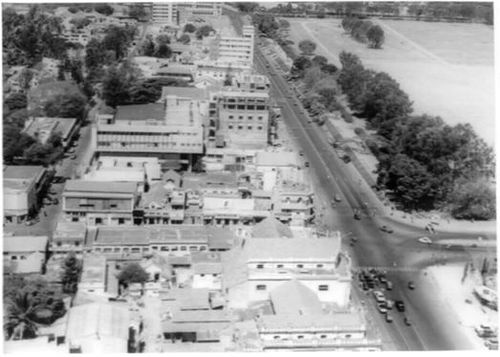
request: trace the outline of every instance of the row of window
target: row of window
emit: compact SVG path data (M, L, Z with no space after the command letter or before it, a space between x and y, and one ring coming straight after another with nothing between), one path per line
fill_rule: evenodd
M257 264L257 269L264 269L264 264ZM324 267L324 265L322 264L316 264L316 268L320 269ZM279 268L284 268L284 265L282 264L278 264L277 263L276 268L281 269ZM304 268L304 265L302 264L298 264L297 263L296 268Z
M151 246L152 251L172 252L183 251L185 252L190 251L190 252L197 251L206 251L208 246L202 245L195 246L195 245L190 246L182 245L170 245L158 246ZM149 252L151 248L147 247L95 247L94 250L95 252L110 253L142 253Z
M256 105L258 106L250 105L238 105L228 104L224 104L223 107L224 109L231 110L247 110L245 111L252 110L263 111L267 110L267 107L266 106Z
M247 116L246 120L253 120L253 116ZM238 117L239 120L243 120L245 116L241 115L239 116ZM261 121L263 120L263 116L258 116L257 120ZM228 119L234 119L234 116L229 114Z
M109 146L132 147L146 147L157 148L161 145L162 147L167 146L177 146L177 142L155 143L151 143L145 142L147 143L133 142L129 143L125 142L117 143L119 142L112 142L98 141L98 146L104 146L111 147ZM180 143L179 146L184 147L199 147L203 145L200 143Z
M280 340L281 338L281 336L280 335L276 335L272 338L275 340ZM328 338L328 336L323 334L319 336L320 339L324 339ZM347 334L343 336L345 337L344 338L348 339L352 337L352 335L351 334ZM299 339L304 339L304 335L297 335L296 338ZM287 337L282 340L287 340L289 339L288 336Z
M256 290L259 291L266 291L267 289L267 285L263 284L260 284L256 285ZM318 285L318 291L328 291L329 289L329 285Z
M239 130L244 130L244 126L242 125L238 125L237 128ZM229 124L228 127L229 130L233 130L234 128L235 127L231 124ZM248 130L253 130L253 127L250 125L247 126ZM263 130L263 127L262 126L258 126L257 129L259 130Z

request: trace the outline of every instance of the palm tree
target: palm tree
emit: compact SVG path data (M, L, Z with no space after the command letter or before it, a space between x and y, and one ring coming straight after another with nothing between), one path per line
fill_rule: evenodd
M40 308L40 305L35 304L28 292L19 292L7 302L4 329L6 331L8 339L21 339L35 337L38 329L38 324L35 322L37 313Z

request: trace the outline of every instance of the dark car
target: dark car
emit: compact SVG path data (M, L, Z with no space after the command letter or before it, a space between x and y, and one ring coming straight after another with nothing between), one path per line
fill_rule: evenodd
M405 310L405 306L403 301L399 300L398 299L395 303L396 309L400 312L404 312Z
M310 166L309 162L305 162L305 167L309 167Z
M351 162L351 158L347 155L344 155L342 158L342 160L345 161L343 162L347 164Z
M404 320L405 325L410 326L412 325L411 320L407 317L405 317Z
M369 284L368 286L367 282L363 281L362 285L362 289L365 291L369 290Z
M414 290L415 289L415 285L414 282L410 281L408 284L408 288L411 290Z
M385 225L384 225L380 227L381 232L382 231L391 234L389 233L393 233L393 232L392 228L389 227Z
M300 151L299 154L300 156L304 156L304 152L302 151Z
M359 220L361 220L361 216L359 212L355 212L357 213L354 213L354 219Z

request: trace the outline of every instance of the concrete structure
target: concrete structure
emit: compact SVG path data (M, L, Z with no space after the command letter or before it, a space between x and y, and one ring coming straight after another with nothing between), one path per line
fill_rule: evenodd
M271 196L271 201L273 214L283 222L288 222L291 224L303 225L311 222L315 216L314 201L314 193L310 186L293 182L287 182L282 183L279 187L274 189Z
M296 152L290 151L276 151L274 152L262 151L255 154L255 165L248 165L249 167L254 169L258 172L262 173L263 186L262 189L266 191L271 191L283 181L300 183L305 181L305 174L299 161Z
M69 317L66 337L70 352L103 354L110 353L128 353L129 329L131 318L130 313L127 307L119 304L103 303L91 303L73 307L68 311Z
M210 291L219 291L222 287L222 267L219 253L213 252L201 252L192 254L191 258L193 274L192 283L192 289L207 289Z
M67 222L63 220L58 222L50 244L50 250L54 257L64 257L70 253L74 253L78 256L82 255L86 249L85 245L85 241L87 230L85 223L81 222Z
M3 198L4 218L6 222L13 222L18 223L27 220L30 216L34 216L38 210L45 194L49 183L50 174L43 166L4 166L3 173Z
M78 222L83 222L89 225L117 225L132 224L133 211L138 201L138 195L137 184L132 182L108 182L96 181L68 180L66 184L62 197L62 208L64 217L67 221Z
M214 171L245 171L246 166L254 164L256 153L260 150L250 149L243 149L231 147L207 147L205 156L203 158L203 163L205 171L209 172Z
M93 139L98 153L119 156L149 156L158 157L163 165L169 167L177 165L190 166L193 155L203 154L203 137L204 107L199 101L191 100L178 100L178 98L173 98L162 103L139 105L119 106L113 122L105 124L98 124L93 128L94 132Z
M153 22L158 24L177 25L179 22L178 10L178 6L176 3L168 2L152 2L152 18Z
M25 123L25 127L23 131L26 134L34 138L42 144L46 144L50 137L56 133L60 134L62 141L62 145L66 148L71 142L74 136L78 131L79 126L76 118L62 118L40 117L36 117L28 120Z
M231 85L234 90L239 90L249 92L263 92L268 93L270 89L270 82L267 76L259 74L239 72L233 76Z
M221 82L227 81L231 81L234 76L241 72L247 73L252 70L252 66L248 64L238 64L230 63L226 61L212 60L204 60L200 61L196 61L195 81L204 78L212 78Z
M154 72L153 77L161 77L184 80L189 83L193 82L195 77L195 66L191 65L175 63L169 63L169 65L160 68Z
M255 28L251 25L243 26L243 36L227 36L218 34L211 40L209 56L211 60L223 61L231 64L253 66L255 35Z
M78 284L78 292L81 293L93 295L104 295L107 289L106 278L106 257L100 254L86 254L83 259L83 267L80 281Z
M222 12L222 4L217 2L188 2L184 3L177 3L179 14L180 21L183 22L194 18L203 19L214 17L221 16Z
M226 146L253 149L263 149L267 147L268 140L269 120L269 96L267 93L255 92L227 91L223 91L216 94L217 106L219 118L218 129L217 133L223 136Z
M47 256L48 238L47 236L8 236L4 235L3 240L3 256L4 272L11 272L17 274L42 273Z
M223 286L232 307L243 307L252 302L268 300L270 291L287 281L297 280L315 292L319 300L323 302L334 303L342 308L349 302L351 278L350 267L350 258L340 253L340 236L316 239L288 239L278 238L256 239L246 239L240 248L236 248L232 251L223 254Z

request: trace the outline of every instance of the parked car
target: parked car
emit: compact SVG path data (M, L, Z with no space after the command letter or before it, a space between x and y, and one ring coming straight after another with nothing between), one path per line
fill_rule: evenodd
M379 303L378 308L379 312L383 314L386 314L387 312L387 308L384 306L380 304Z
M305 162L305 167L310 167L310 166L309 162Z
M344 155L342 158L342 160L345 161L343 162L347 164L351 162L351 158L347 155Z
M498 339L496 338L491 338L485 341L485 346L490 350L498 350Z
M361 216L359 212L356 212L354 215L354 219L359 220L361 220Z
M397 300L395 303L396 309L400 312L404 312L405 310L405 305L403 301L401 300Z
M408 288L411 290L414 290L415 289L415 285L413 281L410 281L408 284Z
M335 197L334 198L335 202L340 202L342 201L341 197L337 194L333 196Z
M407 317L405 315L404 320L405 325L410 326L412 325L411 320Z
M300 151L299 154L300 156L304 156L304 152L302 151Z
M386 283L386 288L387 290L391 290L393 289L393 285L391 281L387 280Z
M386 301L386 308L390 310L392 310L394 305L394 302L392 300L388 299Z
M418 242L425 244L432 244L432 240L428 237L422 237L418 239Z
M381 232L382 231L391 234L389 233L393 233L393 229L385 225L384 225L380 227Z
M387 313L385 318L388 323L392 323L393 321L393 320L392 316L388 313Z

